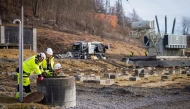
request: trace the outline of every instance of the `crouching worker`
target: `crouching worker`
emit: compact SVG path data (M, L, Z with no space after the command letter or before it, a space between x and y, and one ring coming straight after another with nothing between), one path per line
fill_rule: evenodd
M40 68L42 72L46 72L47 74L51 74L53 72L54 68L54 63L53 50L50 48L46 48L45 54L46 56L46 60L43 60L41 65Z
M41 71L39 67L40 66L42 61L46 59L46 55L44 53L40 53L37 55L35 55L29 58L24 61L23 62L23 86L26 93L26 96L30 94L31 90L30 88L30 84L29 75L30 77L33 73L34 71L38 76L38 78L41 82L43 79L43 75L42 77ZM16 71L17 78L18 84L16 96L16 98L19 98L19 85L20 81L19 83L20 78L19 73L19 68L17 68Z
M60 63L58 63L54 65L54 69L53 72L44 72L42 73L44 77L47 76L64 76L64 73L62 71L62 67Z

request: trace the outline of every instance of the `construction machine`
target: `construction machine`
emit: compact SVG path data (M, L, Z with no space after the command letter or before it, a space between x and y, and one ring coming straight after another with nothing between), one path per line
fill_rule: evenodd
M104 59L106 58L104 54L105 54L107 48L108 49L111 47L108 45L104 45L103 42L94 42L96 41L92 42L82 41L76 41L78 42L74 42L72 46L72 54L73 58L78 59L89 59L93 56L95 56L99 59Z

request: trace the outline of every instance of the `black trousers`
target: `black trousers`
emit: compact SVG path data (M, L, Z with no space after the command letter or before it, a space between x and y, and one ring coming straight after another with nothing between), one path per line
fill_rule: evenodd
M30 93L31 92L30 85L26 86L23 86L23 88L24 88L26 93ZM19 92L19 84L17 87L17 92Z

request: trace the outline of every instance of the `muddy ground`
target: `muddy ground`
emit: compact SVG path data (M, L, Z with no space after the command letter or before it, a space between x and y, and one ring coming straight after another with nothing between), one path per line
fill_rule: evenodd
M167 79L161 79L161 75L153 77L145 77L138 81L130 81L126 79L115 79L115 84L111 85L103 85L88 83L76 82L76 98L77 106L73 109L153 109L151 108L160 109L190 109L190 77L185 74L173 74ZM18 59L8 58L0 58L0 65L1 70L0 77L0 108L21 108L23 107L27 109L29 108L32 109L37 108L35 109L48 108L61 108L57 106L50 106L44 105L40 103L31 103L27 104L23 103L19 103L17 99L14 98L17 82L12 80L15 68L18 66ZM79 73L84 73L85 75L90 74L94 74L103 78L104 73L121 73L125 71L124 69L131 66L127 64L122 62L118 59L108 59L109 63L105 61L101 60L85 60L63 59L61 60L59 59L54 60L61 63L63 67L63 72L67 75L73 76ZM33 92L36 91L36 76L31 77L31 87Z

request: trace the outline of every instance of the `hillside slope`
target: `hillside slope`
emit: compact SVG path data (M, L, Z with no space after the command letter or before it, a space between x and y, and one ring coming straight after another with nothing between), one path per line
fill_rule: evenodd
M134 52L134 55L139 56L144 56L145 49L142 45L142 43L140 40L131 38L128 38L128 40L124 42L120 41L116 41L111 39L110 40L104 39L98 36L95 36L83 34L79 35L69 34L64 32L60 32L47 29L37 29L37 46L38 52L42 52L44 51L46 47L51 47L53 50L55 54L60 53L66 53L67 51L71 51L72 44L77 41L84 41L82 40L89 41L100 41L105 43L103 44L110 44L111 49L106 51L106 55L112 57L121 57L125 55L129 55L131 51Z

